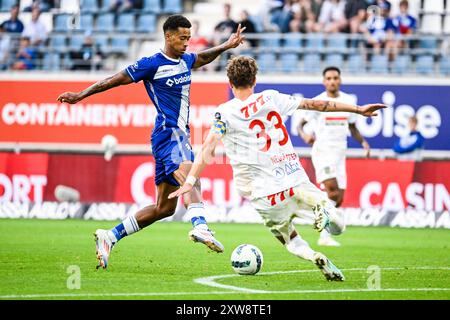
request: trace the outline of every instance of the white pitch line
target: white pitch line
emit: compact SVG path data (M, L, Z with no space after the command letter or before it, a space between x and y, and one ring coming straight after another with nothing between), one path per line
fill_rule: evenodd
M194 282L204 285L217 288L226 289L249 293L300 293L323 292L321 293L330 292L342 292L363 291L374 291L371 289L339 289L338 291L332 290L305 290L271 291L252 289L218 283L214 280L236 277L242 277L241 275L235 274L228 274L226 275L221 275L205 277L194 279ZM406 270L410 269L419 270L450 270L450 267L429 267L425 266L423 267L410 267L406 268L402 267L391 267L379 268L382 270ZM321 270L314 269L309 270L296 270L284 271L264 272L258 273L261 275L288 274L289 273L303 273L318 272ZM366 271L366 268L349 268L347 269L342 269L342 271ZM438 290L450 290L450 288L432 288ZM393 291L406 291L404 287L403 289L393 289ZM418 288L422 291L428 288ZM390 289L380 289L379 290L386 291Z
M450 288L388 288L375 290L373 289L337 289L311 290L299 290L273 291L250 289L221 284L214 282L214 280L235 277L240 277L236 274L228 274L194 279L194 282L209 286L224 288L233 291L189 292L148 292L138 293L134 292L130 293L74 293L42 294L27 294L5 295L0 295L0 299L22 299L45 298L56 298L108 297L122 297L155 296L171 296L194 295L221 295L241 293L243 292L257 294L288 294L295 293L299 294L306 293L328 293L363 292L389 292L412 291L450 291ZM419 270L450 270L450 267L411 267L407 268L399 267L386 267L381 270L406 270L410 269ZM291 270L287 271L261 272L260 274L270 275L277 274L320 272L317 270ZM345 271L363 271L368 269L362 268L350 268L341 270Z

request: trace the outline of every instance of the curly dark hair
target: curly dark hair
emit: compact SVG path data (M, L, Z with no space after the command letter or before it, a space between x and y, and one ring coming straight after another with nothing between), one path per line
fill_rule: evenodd
M167 18L163 25L163 32L165 33L168 31L177 31L179 27L184 28L191 28L191 23L187 18L182 15L176 14L178 15L172 15Z
M226 67L227 75L232 85L237 88L243 88L252 87L256 80L256 75L258 71L258 67L256 62L253 58L246 56L238 56L230 59L228 62Z

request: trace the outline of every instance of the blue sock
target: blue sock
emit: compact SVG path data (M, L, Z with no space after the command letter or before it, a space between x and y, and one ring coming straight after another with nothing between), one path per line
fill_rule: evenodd
M115 243L125 237L139 231L140 229L136 219L134 216L129 216L119 224L115 227L110 230L111 233L116 240L112 239L113 243Z
M116 241L118 241L129 234L126 233L126 231L123 223L120 223L115 227L111 229L111 231L114 235L116 239Z
M191 217L191 222L194 228L198 227L204 229L208 229L206 221L204 217L202 216Z

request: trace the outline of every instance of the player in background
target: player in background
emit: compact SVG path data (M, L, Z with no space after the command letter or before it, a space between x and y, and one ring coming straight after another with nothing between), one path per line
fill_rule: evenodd
M145 57L112 76L96 83L81 92L65 92L58 97L58 102L76 103L91 95L122 85L142 81L149 96L157 110L157 114L151 138L153 155L155 159L155 183L157 187L157 202L142 209L133 216L128 217L121 223L110 230L96 229L95 236L97 251L98 267L107 268L110 251L119 240L140 230L159 220L174 214L177 204L177 199L168 199L168 195L184 183L185 178L191 167L194 156L189 140L189 116L191 73L192 68L198 68L211 62L228 49L235 48L243 43L244 37L241 33L246 29L238 26L237 32L231 35L227 41L218 46L196 53L186 53L188 42L191 36L190 29L192 24L183 15L173 15L168 17L163 26L165 43L164 50L149 57ZM190 240L203 243L215 252L223 252L223 245L215 239L205 220L205 210L201 199L200 186L198 182L195 187L184 198L184 202L187 207L187 213L191 218L193 228L189 233Z
M327 280L344 281L344 275L326 256L311 249L307 242L298 235L292 221L295 216L299 214L299 209L313 211L315 217L314 228L320 231L327 229L333 234L341 234L345 227L343 220L336 212L335 208L323 192L311 183L300 163L282 119L286 116L292 115L297 109L315 110L325 112L346 111L368 116L376 115L375 111L385 107L380 104L373 104L360 107L340 102L306 99L302 99L280 93L274 90L266 90L259 93L253 93L256 82L257 67L255 59L243 56L230 59L227 66L227 75L235 98L219 106L216 110L214 123L202 147L201 154L197 156L184 185L178 190L169 195L170 199L191 192L198 180L202 171L213 159L216 146L221 139L233 170L233 177L240 195L247 198L263 219L265 224L288 251L299 257L313 262L322 272Z
M312 145L311 159L315 169L316 180L325 190L329 198L337 209L343 202L345 190L347 185L346 166L347 137L349 130L352 137L360 143L364 149L367 158L370 154L370 147L355 125L357 115L353 113L322 113L315 111L304 111L302 119L297 127L300 137L308 144ZM314 98L327 101L338 102L349 104L356 104L357 102L355 97L344 92L340 91L341 81L341 71L336 67L326 67L323 72L323 83L326 90ZM318 241L318 245L329 246L340 246L340 243L333 239L327 230L323 230L320 234ZM304 128L307 123L313 128L313 133L310 133Z

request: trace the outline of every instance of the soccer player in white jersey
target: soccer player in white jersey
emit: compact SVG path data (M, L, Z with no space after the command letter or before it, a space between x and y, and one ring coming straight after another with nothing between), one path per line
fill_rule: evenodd
M316 180L325 190L329 198L338 209L342 205L347 184L346 169L346 161L347 139L349 130L352 137L360 143L365 150L366 157L370 156L370 147L355 125L357 115L353 113L341 112L337 113L322 113L315 111L303 111L304 115L298 126L298 131L301 138L308 144L312 145L311 157L315 170ZM326 90L314 98L327 101L340 102L350 104L356 104L356 97L340 91L341 81L341 71L336 67L326 67L323 72L323 83ZM330 233L325 229L320 234L318 241L318 245L329 246L338 246L341 244L331 237ZM313 129L313 134L306 132L305 126L308 122Z
M207 64L214 60L222 53L230 49L238 47L244 40L242 33L245 29L239 25L236 31L222 44L197 53L186 53L190 35L191 22L182 15L172 15L167 18L163 25L165 44L164 49L154 55L142 58L126 68L112 76L97 82L81 92L65 92L56 99L63 103L76 103L91 95L119 86L142 81L149 97L158 112L151 138L152 144L152 152L155 159L155 183L157 187L157 199L156 204L146 206L117 225L109 230L97 229L95 235L98 267L106 268L112 248L122 239L141 230L159 220L174 214L177 204L177 199L170 200L166 197L183 183L195 158L189 140L189 117L191 70ZM188 216L190 216L193 228L189 233L190 240L203 243L215 252L223 252L223 245L216 239L206 223L204 206L201 200L200 186L199 184L184 198Z
M385 107L380 104L373 104L360 107L344 103L319 100L302 99L280 93L274 90L268 90L258 93L253 93L256 82L257 66L255 60L241 55L230 60L227 66L227 75L235 98L219 106L216 111L214 124L202 147L201 154L197 156L185 182L180 189L170 194L168 198L173 198L189 192L198 180L202 171L213 158L215 149L219 141L222 140L228 157L232 166L234 179L238 192L249 200L262 217L265 224L292 254L312 262L321 270L328 281L344 281L344 275L326 256L311 249L307 242L298 235L292 221L295 216L299 214L299 209L312 210L315 216L314 228L320 231L327 229L333 234L339 234L343 232L345 225L326 195L310 181L300 163L282 119L285 116L292 115L296 109L314 110L328 112L341 111L352 112L368 116L376 115L375 111Z

